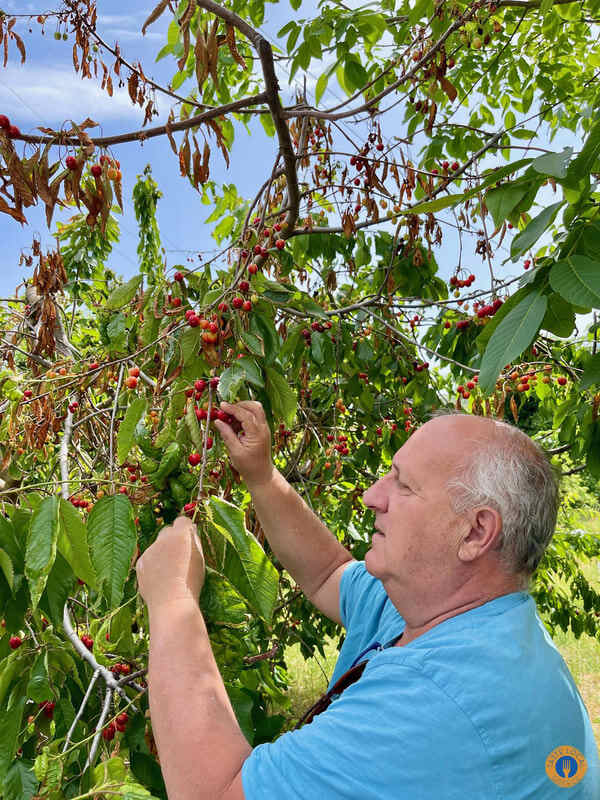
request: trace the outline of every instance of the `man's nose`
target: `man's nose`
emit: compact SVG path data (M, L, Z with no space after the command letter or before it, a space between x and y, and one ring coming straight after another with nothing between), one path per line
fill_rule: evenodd
M366 507L376 510L384 510L385 504L385 492L383 490L382 480L381 479L377 481L363 493L362 500Z

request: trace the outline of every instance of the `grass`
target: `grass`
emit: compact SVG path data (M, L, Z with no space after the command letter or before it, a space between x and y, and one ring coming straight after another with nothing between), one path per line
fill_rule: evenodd
M329 639L324 642L325 660L319 655L305 661L301 654L299 645L292 646L286 652L286 660L291 681L288 697L291 706L286 709L277 709L287 720L284 731L291 729L302 715L326 690L336 662L338 653L334 640ZM554 642L564 658L585 703L591 720L596 740L600 751L600 643L586 635L576 639L571 631L565 633L558 631L554 637ZM600 561L580 565L585 576L596 589L600 591Z

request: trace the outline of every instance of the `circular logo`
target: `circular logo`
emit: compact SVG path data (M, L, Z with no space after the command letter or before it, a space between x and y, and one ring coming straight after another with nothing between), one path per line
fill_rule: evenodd
M570 787L582 780L587 770L587 762L584 756L578 749L568 746L561 746L556 748L548 755L545 766L548 777L557 785L563 787Z

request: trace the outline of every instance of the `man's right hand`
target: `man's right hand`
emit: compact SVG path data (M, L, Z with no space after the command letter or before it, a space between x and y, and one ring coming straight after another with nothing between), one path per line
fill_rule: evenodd
M256 401L241 401L234 404L224 402L220 404L221 409L237 419L242 426L242 430L236 435L231 426L224 422L215 419L213 423L221 435L229 453L233 465L240 474L249 488L256 487L268 482L272 476L274 469L271 456L271 439L270 432L262 405Z

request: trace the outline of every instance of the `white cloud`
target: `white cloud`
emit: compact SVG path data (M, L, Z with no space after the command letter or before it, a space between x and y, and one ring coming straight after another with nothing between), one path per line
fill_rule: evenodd
M105 41L108 39L127 40L158 40L166 42L165 35L161 33L147 31L145 35L142 34L140 29L125 28L108 26L102 30L102 34Z
M101 87L101 79L80 79L72 70L40 65L28 65L24 68L9 66L0 73L0 107L26 133L28 124L57 125L68 119L81 120L88 116L98 121L128 118L132 124L143 121L143 110L131 103L126 87L119 89L113 75L114 93L112 99Z

